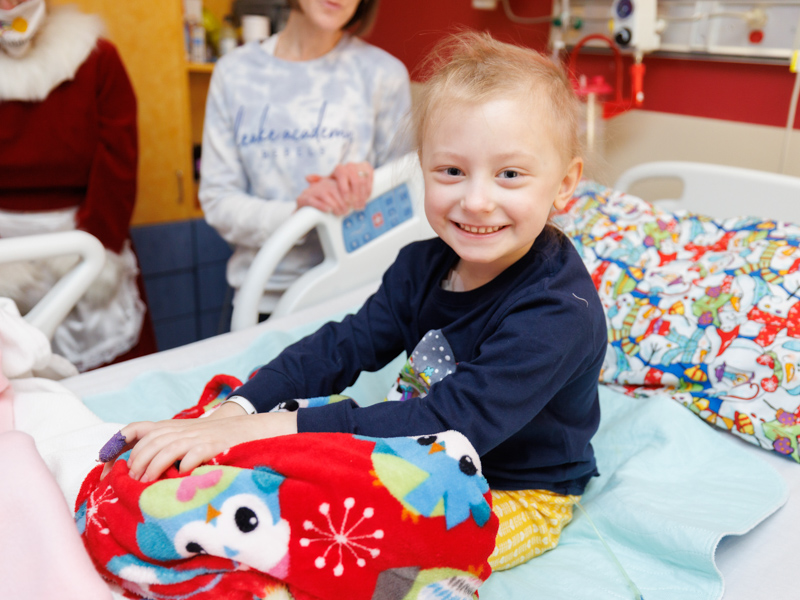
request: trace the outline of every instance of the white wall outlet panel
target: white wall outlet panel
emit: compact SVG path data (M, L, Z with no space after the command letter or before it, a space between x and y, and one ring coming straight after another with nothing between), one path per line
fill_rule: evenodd
M551 42L560 39L568 46L573 46L586 35L600 33L613 38L627 25L632 25L630 43L621 46L624 53L640 49L645 52L658 51L718 56L781 59L790 57L800 18L800 0L770 0L764 3L747 0L657 0L654 22L647 10L655 0L569 0L570 27L551 28ZM627 17L620 16L619 11L625 14L624 2L630 2L633 9ZM562 14L561 0L555 0L553 14ZM590 42L590 46L605 47L605 44ZM575 29L576 20L580 20L581 26ZM638 13L640 20L634 18Z

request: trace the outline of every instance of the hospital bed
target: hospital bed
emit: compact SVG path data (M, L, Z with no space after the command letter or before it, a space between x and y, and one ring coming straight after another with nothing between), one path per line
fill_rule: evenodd
M800 535L800 464L713 430L673 402L634 402L624 395L603 390L604 419L619 416L618 424L602 429L603 445L598 448L604 487L595 496L588 491L583 502L602 536L631 577L639 584L646 598L719 598L741 600L757 597L795 597L793 577L796 541ZM175 405L144 417L136 410L128 411L125 402L145 391L169 405L174 391L200 385L212 374L237 369L240 377L283 344L313 329L317 323L355 309L378 287L380 273L403 243L430 235L421 216L419 174L412 172L376 175L376 198L393 191L405 182L413 215L405 228L396 226L371 242L383 245L374 269L367 270L368 260L344 269L347 259L358 260L354 252L347 252L347 230L341 221L299 210L292 225L294 233L279 240L284 247L313 227L320 227L327 260L310 274L286 298L292 299L264 323L256 326L258 294L279 256L261 254L242 291L254 296L238 298L232 333L66 379L63 384L85 400L88 406L106 420L124 422L138 418L166 418ZM493 575L481 590L481 599L574 598L633 598L617 567L581 514L576 513L575 522L566 529L560 549L507 572ZM752 489L782 478L790 497L780 509L786 489L775 489L772 499L758 498L760 512L749 524L722 522L714 533L707 535L697 557L713 556L717 564L704 565L710 577L718 567L725 585L697 582L693 569L660 545L661 538L672 540L677 547L694 540L692 529L742 507L748 494L759 495L762 490ZM743 182L761 178L759 173L672 162L624 174L615 186L625 190L640 176L679 177L686 182L678 205L695 206L696 183L704 177L741 177L731 194L743 190ZM668 520L659 510L682 486L670 478L683 469L693 474L708 473L713 481L689 481L682 509L683 524ZM673 430L659 430L656 438L692 431L669 451L682 453L679 461L658 453L659 439L643 442L632 434L675 418ZM719 196L707 185L699 191L705 203L703 213L730 216L730 195ZM778 191L787 189L785 201L800 200L800 181L767 176ZM631 517L639 511L654 522L655 529L645 533ZM639 415L641 421L627 421L631 416L614 413L623 404L636 411L664 411ZM391 368L374 376L378 390L394 377ZM790 214L790 202L783 202L762 216ZM749 214L765 206L762 202L742 206ZM713 479L716 470L724 489L721 496ZM636 555L651 547L652 557L646 560ZM325 284L316 290L312 280L317 274ZM605 462L607 455L621 456L620 462ZM727 455L735 458L736 466L725 463ZM660 460L670 472L659 473ZM632 473L639 480L626 487ZM623 448L630 443L641 444L627 451ZM800 223L800 213L792 212L792 218ZM621 521L612 512L627 515ZM761 179L756 191L763 192Z
M622 173L612 187L624 193L649 180L678 180L683 188L677 197L661 194L650 200L666 210L690 210L697 213L722 218L749 216L800 223L800 178L748 169L720 165L675 161L658 161L634 166ZM726 591L724 598L792 597L797 594L793 585L781 582L776 574L792 568L786 551L800 535L800 465L748 444L740 444L744 450L758 457L780 472L790 488L790 498L781 510L744 536L731 536L723 539L717 552L717 565L724 575Z

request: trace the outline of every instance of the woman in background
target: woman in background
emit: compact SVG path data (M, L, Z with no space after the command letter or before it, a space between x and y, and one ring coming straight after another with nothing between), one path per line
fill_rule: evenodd
M399 60L354 36L368 29L375 17L379 0L290 0L291 11L285 29L262 42L251 42L222 57L212 75L206 110L199 195L206 219L235 249L227 268L228 284L238 290L258 249L299 207L308 206L339 215L363 207L371 192L373 169L407 152L407 145L394 138L411 104L408 72ZM267 286L259 311L270 314L281 294L298 276L323 259L317 235L312 232L286 256Z
M136 194L136 175L138 155L136 101L127 73L114 46L102 37L102 20L67 7L49 10L44 0L0 0L0 238L79 229L96 236L106 248L106 264L97 281L56 331L52 341L53 349L83 370L156 351L155 340L147 309L137 284L137 262L129 241L129 227ZM4 265L0 281L0 295L13 297L24 314L76 261L69 258Z

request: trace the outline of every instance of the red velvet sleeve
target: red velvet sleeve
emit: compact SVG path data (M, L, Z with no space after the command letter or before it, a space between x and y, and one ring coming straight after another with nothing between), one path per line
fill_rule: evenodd
M119 252L129 235L129 227L135 201L138 155L137 120L136 98L125 68L115 47L108 41L100 39L94 52L97 60L96 83L98 130L98 141L92 164L85 200L77 212L77 227L96 236L108 250Z

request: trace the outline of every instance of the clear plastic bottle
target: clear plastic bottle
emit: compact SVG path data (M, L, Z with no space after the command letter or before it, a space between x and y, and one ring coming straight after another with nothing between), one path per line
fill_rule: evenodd
M229 15L224 18L220 32L219 39L219 56L221 57L238 46L238 42L236 32L233 22L233 17Z
M188 33L188 42L189 44L188 53L190 61L197 63L202 63L206 62L206 38L205 30L202 23L203 19L202 13L203 7L202 0L185 0L185 17Z

